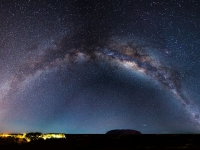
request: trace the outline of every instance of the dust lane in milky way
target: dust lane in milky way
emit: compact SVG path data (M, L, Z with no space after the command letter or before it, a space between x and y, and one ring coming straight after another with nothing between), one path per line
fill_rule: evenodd
M200 122L199 116L200 114L199 110L195 103L190 99L182 88L179 72L175 71L176 70L171 70L167 67L157 62L147 54L144 54L137 52L140 51L137 47L131 47L128 45L121 45L117 44L117 46L115 46L110 49L106 49L102 55L98 53L101 56L107 59L110 59L110 61L120 65L122 67L126 67L127 69L131 69L151 77L172 92L180 102L188 113L190 114L192 121L193 121L199 124Z

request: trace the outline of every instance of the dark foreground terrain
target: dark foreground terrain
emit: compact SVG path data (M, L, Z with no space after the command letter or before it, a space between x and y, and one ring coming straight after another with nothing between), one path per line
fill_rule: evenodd
M76 134L78 135L72 134L66 134L66 139L50 139L42 140L44 139L34 140L29 141L31 142L20 141L20 142L11 138L0 138L0 145L9 146L13 146L28 147L32 148L34 146L65 146L65 148L70 149L84 148L89 149L123 149L144 148L154 149L167 148L174 149L185 148L200 149L200 135L192 134L194 135L147 135L143 134L139 135L128 135L124 134L120 135L116 135L98 134L100 135L92 134Z

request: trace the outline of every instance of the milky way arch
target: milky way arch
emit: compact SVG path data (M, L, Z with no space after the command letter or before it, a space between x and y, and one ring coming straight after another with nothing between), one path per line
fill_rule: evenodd
M34 56L34 58L32 54L27 54L26 57L27 58L25 63L21 63L20 67L18 67L8 79L1 84L0 91L1 114L3 114L10 96L23 91L30 82L38 78L42 73L47 72L62 66L68 66L73 65L77 63L83 63L87 62L92 63L97 59L108 62L112 65L116 65L120 67L125 68L129 70L134 71L149 77L159 83L167 89L173 93L183 106L190 116L191 120L200 124L199 111L197 107L191 99L185 93L182 88L181 83L180 76L177 71L175 71L164 65L160 63L148 54L140 51L142 50L137 47L132 45L127 44L123 44L115 41L102 48L96 48L92 52L84 51L80 48L74 48L68 49L63 50L63 47L57 46L53 48L42 49L43 53L39 53Z

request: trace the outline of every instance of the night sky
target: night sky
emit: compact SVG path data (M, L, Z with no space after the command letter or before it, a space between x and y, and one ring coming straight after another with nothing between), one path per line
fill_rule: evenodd
M191 133L200 133L200 24L200 2L195 0L70 0L0 0L0 133L49 132L103 134L112 129L134 129L146 134Z

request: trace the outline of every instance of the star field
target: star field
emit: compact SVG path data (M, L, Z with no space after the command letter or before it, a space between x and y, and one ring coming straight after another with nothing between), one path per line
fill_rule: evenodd
M184 1L178 0L159 1L129 0L122 1L76 0L71 1L57 0L1 0L0 5L0 126L0 132L37 132L94 133L105 133L109 130L116 129L134 129L146 133L199 133L200 129L200 82L199 78L200 72L200 64L199 60L200 54L200 11L199 13L200 3L195 0Z

